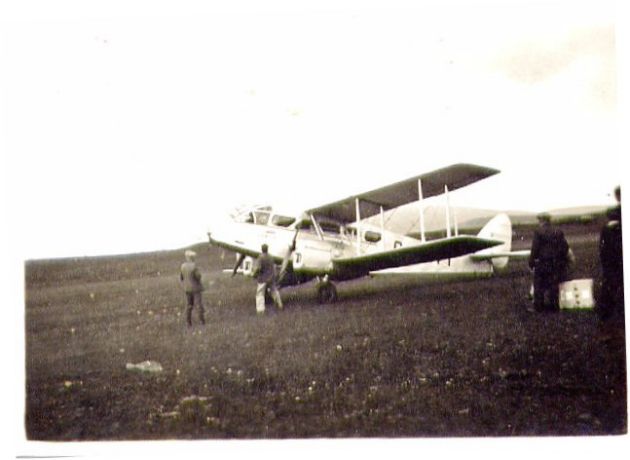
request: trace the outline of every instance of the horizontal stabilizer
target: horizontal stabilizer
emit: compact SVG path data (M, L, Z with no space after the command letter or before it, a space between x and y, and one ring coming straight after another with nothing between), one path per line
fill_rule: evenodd
M457 257L502 244L501 240L482 238L470 235L461 235L455 237L439 239L416 245L397 248L392 250L352 257L342 258L333 260L333 269L332 276L336 279L349 279L367 275L371 271L439 260L443 260Z
M524 259L529 258L530 252L529 250L523 250L519 251L496 252L483 254L473 254L470 256L473 261L480 261L491 260L497 258L501 258L505 257L515 259Z

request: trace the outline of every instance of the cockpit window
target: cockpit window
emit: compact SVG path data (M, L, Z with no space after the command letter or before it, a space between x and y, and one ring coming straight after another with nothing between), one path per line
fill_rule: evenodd
M232 217L235 222L244 223L254 223L254 217L252 212L240 212L233 214Z
M284 216L280 215L274 215L272 218L272 222L270 222L274 225L283 227L287 227L294 223L296 219L293 217Z
M301 220L298 225L299 230L302 231L314 231L314 229L311 221L309 220Z
M244 205L234 209L234 210L230 215L235 222L242 223L252 223L260 225L266 225L272 212L272 208L269 206L256 206Z

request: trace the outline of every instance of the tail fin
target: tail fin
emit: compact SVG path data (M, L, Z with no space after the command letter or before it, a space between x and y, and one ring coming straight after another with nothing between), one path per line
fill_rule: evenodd
M504 213L500 213L490 220L481 230L477 236L492 239L497 239L503 241L503 244L475 253L472 257L477 260L490 260L494 269L502 269L506 267L508 263L512 244L512 225L509 216Z

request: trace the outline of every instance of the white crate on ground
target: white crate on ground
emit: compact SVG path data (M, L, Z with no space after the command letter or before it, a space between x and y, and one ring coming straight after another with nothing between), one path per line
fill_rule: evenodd
M593 309L595 305L593 294L593 279L578 279L564 282L559 284L559 305L561 309Z

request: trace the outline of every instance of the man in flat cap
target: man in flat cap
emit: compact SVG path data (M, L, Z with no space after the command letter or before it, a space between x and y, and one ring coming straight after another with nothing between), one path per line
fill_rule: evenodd
M537 216L539 221L539 227L535 230L529 260L529 266L534 272L534 307L536 311L543 311L545 307L545 297L548 296L549 304L549 309L554 311L559 308L559 285L566 273L569 260L569 246L562 231L551 224L551 216L547 213L542 213Z
M265 294L268 288L275 304L278 309L282 309L283 305L276 282L276 274L274 261L268 253L268 244L262 244L261 249L261 253L256 262L253 272L253 276L257 279L256 308L257 314L263 314L265 311Z
M202 296L203 287L201 274L195 263L196 253L191 250L185 250L185 257L186 261L181 265L180 274L180 280L183 286L185 292L187 303L186 317L188 326L192 328L192 311L195 305L197 305L199 318L201 324L205 324Z

